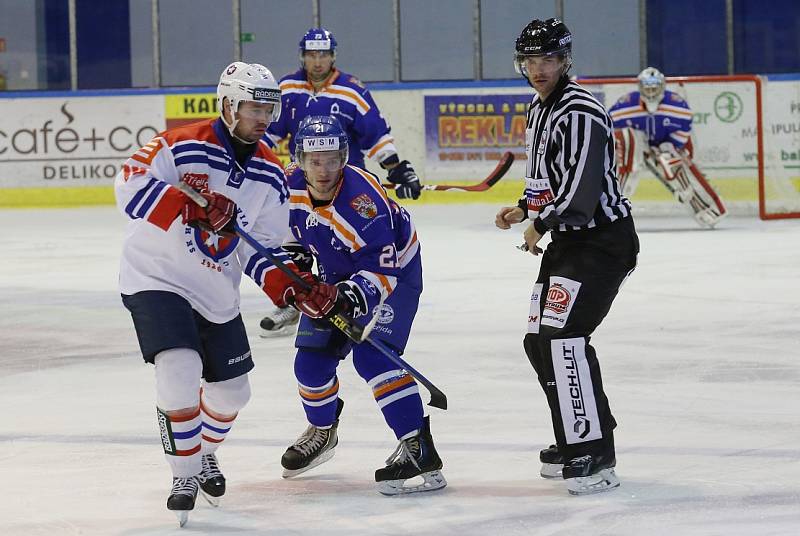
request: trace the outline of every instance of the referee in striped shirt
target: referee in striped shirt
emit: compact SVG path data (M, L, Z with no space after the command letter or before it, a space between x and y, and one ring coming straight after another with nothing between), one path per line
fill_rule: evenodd
M631 213L631 204L621 193L615 171L612 121L607 112L591 93L570 79L572 35L560 19L536 20L526 26L516 41L515 66L536 92L527 115L526 146L527 160L525 193L516 206L500 208L494 224L502 230L530 218L521 248L535 255L542 253L539 243L548 231L552 238L542 257L539 273L533 291L524 348L548 400L557 444L541 451L542 477L565 479L569 493L581 495L610 490L620 485L613 469L616 464L613 433L616 423L603 390L599 362L589 337L607 314L621 285L635 266L639 245Z

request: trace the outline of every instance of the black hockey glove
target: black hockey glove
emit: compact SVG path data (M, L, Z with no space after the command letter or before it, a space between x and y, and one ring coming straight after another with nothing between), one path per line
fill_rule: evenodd
M409 160L403 160L396 166L389 170L387 178L392 183L397 185L395 189L398 198L405 199L407 198L418 199L420 196L422 188L419 178L410 164Z
M368 313L368 306L362 289L356 283L348 279L335 284L339 292L340 300L344 298L345 304L344 311L352 316L352 318L357 318Z
M298 242L290 242L285 244L281 247L287 252L289 256L301 272L311 272L314 262L314 256L308 251Z

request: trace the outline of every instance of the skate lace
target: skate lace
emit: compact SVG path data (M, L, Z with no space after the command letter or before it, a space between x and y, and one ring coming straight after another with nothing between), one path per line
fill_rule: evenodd
M312 426L310 426L308 430L299 438L293 447L304 456L305 456L317 450L327 441L329 434L329 429L322 429Z
M197 481L193 478L173 478L173 484L171 492L174 495L184 495L195 496L197 489Z
M216 477L223 476L219 468L218 462L214 454L207 454L202 456L202 468L201 477L204 481Z
M395 450L386 461L387 466L392 465L396 463L401 465L411 463L418 469L421 469L417 460L420 453L420 447L418 437L415 437L400 441Z

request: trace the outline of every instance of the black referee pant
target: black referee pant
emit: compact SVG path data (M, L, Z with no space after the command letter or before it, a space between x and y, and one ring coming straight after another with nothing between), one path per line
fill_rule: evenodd
M538 307L539 319L532 310L529 326L538 324L538 330L531 326L524 340L524 348L548 400L557 446L565 461L584 455L614 458L613 432L616 424L603 389L600 368L595 350L590 343L590 336L606 316L621 285L636 265L639 244L632 218L628 217L600 228L579 231L555 232L542 258L534 296L539 289Z

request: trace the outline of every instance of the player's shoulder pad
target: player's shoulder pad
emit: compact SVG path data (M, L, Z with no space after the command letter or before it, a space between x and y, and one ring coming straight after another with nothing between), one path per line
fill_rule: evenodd
M214 118L175 127L163 131L160 136L171 146L178 142L187 140L210 141L217 143L212 124L217 120Z
M262 158L274 164L284 171L284 167L282 163L272 150L268 145L265 140L261 139L258 144L256 155L260 158Z
M345 187L342 192L346 197L348 196L353 199L360 199L366 203L368 198L371 203L375 204L378 211L384 211L388 209L389 205L389 199L379 180L376 175L366 170L353 166L349 165L344 168L344 175ZM351 202L351 206L355 211L360 213Z
M348 79L348 82L360 88L365 89L366 86L356 77L351 75Z
M686 104L686 101L678 94L674 92L668 91L666 96L668 100L672 103L679 104Z

